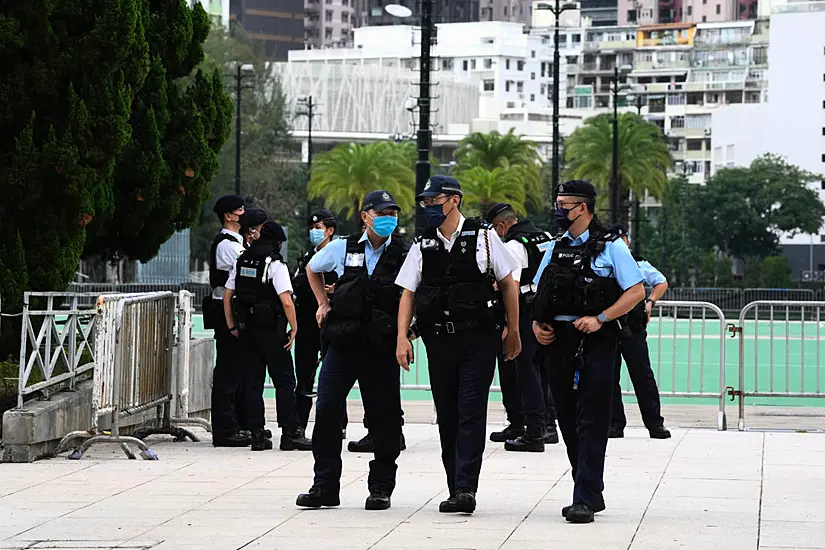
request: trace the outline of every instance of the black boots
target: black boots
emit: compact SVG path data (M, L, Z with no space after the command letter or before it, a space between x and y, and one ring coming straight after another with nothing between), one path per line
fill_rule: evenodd
M528 427L524 434L512 440L507 440L504 445L505 451L524 452L544 452L545 448L544 433L543 429L539 425L534 427Z
M324 491L318 487L313 486L307 493L299 494L296 501L297 506L309 508L331 507L340 506L340 499L338 494L332 494Z
M260 451L271 450L273 447L272 441L264 436L266 435L263 430L253 432L251 443L251 451Z
M372 453L374 450L369 433L357 441L350 441L347 446L348 452L359 453ZM400 437L400 450L402 451L406 450L406 442L403 432Z
M224 435L220 434L213 434L213 447L248 447L252 442L251 432L241 430L233 434Z
M545 444L555 444L559 443L559 437L556 426L555 424L550 424L545 427L543 440Z
M489 438L491 442L503 443L509 440L514 440L525 434L524 428L510 424L501 431L491 433Z
M439 513L464 513L469 514L473 513L476 507L476 500L474 492L466 489L458 489L456 495L440 503L439 508Z
M294 450L303 451L312 451L312 441L303 435L303 431L299 429L291 433L283 432L280 441L280 450L285 451L290 451Z

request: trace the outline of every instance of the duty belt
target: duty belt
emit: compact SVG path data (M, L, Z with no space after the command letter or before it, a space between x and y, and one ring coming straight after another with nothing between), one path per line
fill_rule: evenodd
M478 325L477 321L473 320L461 321L455 322L451 321L447 321L439 323L433 323L433 328L437 334L454 334L457 332L473 328Z
M522 285L520 288L520 294L535 293L537 290L537 285L533 284L528 284L526 285Z

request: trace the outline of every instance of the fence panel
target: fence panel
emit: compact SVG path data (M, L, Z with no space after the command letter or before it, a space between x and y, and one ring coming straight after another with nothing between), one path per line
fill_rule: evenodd
M768 289L746 288L744 291L742 308L749 304L759 301L776 301L803 302L816 300L816 292L812 289Z
M189 400L192 382L190 364L191 337L193 326L193 294L185 289L178 292L178 309L175 330L175 339L178 351L176 365L176 415L171 421L176 425L181 426L185 425L200 426L210 432L212 431L211 423L205 419L197 418L190 418L190 407Z
M739 339L739 366L738 389L728 388L731 398L738 398L738 427L740 431L745 429L745 398L825 398L822 386L822 325L825 320L825 301L774 301L764 300L751 302L744 307L739 317L739 325L730 329Z
M718 400L717 429L727 430L726 414L725 349L726 320L723 312L718 306L708 302L668 301L658 301L654 307L650 322L647 327L649 354L661 396L679 398L701 398ZM624 395L634 395L625 369L623 369L622 385Z

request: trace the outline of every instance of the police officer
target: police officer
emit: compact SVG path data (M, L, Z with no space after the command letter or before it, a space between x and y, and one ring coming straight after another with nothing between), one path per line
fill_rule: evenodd
M510 425L502 431L492 433L489 438L494 442L505 442L504 448L508 451L543 452L545 443L555 444L559 441L555 423L555 412L552 402L546 403L539 365L535 359L539 347L531 328L531 313L535 290L532 280L547 248L552 238L548 233L540 230L529 220L520 220L510 204L498 203L487 212L486 219L493 227L519 266L512 275L516 283L525 282L520 288L519 303L520 334L522 341L522 352L513 361L505 362L499 355L499 368L502 397Z
M259 236L239 258L227 281L223 301L226 320L230 334L239 339L242 351L245 390L244 394L246 423L251 429L251 447L253 451L271 450L272 444L264 432L265 422L263 393L266 374L268 370L276 391L277 421L282 430L280 450L311 450L311 442L300 435L295 399L295 379L290 352L297 332L297 325L289 271L280 253L281 244L287 240L282 226L273 221L268 221L255 229ZM287 322L291 328L287 332Z
M360 216L367 229L363 234L333 241L313 257L307 268L307 276L318 303L317 320L329 344L319 376L315 426L313 431L314 483L309 492L298 495L297 506L314 508L339 505L340 478L342 469L340 427L349 392L357 380L368 421L374 454L368 479L369 496L364 506L369 510L389 509L395 484L401 429L400 375L394 347L400 289L393 284L406 254L404 242L392 235L397 225L399 208L391 194L381 190L367 193ZM343 265L345 270L335 287L330 308L320 273L330 272Z
M664 420L661 414L660 395L650 363L646 327L649 322L652 308L668 289L667 279L652 264L643 258L633 255L647 285L652 288L650 295L644 302L640 302L627 314L627 323L632 334L632 338L620 340L619 351L616 357L615 381L613 394L611 422L609 438L623 438L626 419L621 394L620 380L622 357L624 357L644 424L652 439L666 439L671 437L671 433L664 426ZM629 240L625 226L615 225L613 229L629 247Z
M476 506L476 494L484 449L489 391L493 378L498 351L502 344L502 320L496 318L494 283L498 282L503 298L507 324L503 339L505 360L515 359L521 349L519 330L518 287L511 275L517 266L492 228L481 219L465 219L459 209L463 194L459 181L447 176L432 176L416 199L424 207L429 228L414 242L396 282L404 290L399 311L397 343L397 361L406 369L413 360L413 349L407 333L415 310L416 322L427 350L430 381L437 414L443 462L449 490L449 499L440 503L439 511L443 513L472 513Z
M603 487L604 465L610 419L615 360L621 328L617 321L644 298L643 277L626 244L594 217L596 190L591 183L580 179L562 183L557 190L555 218L563 233L550 244L534 279L538 287L533 310L533 331L539 343L546 346L545 356L560 429L566 446L574 480L573 505L562 508L562 513L569 522L588 523L593 521L594 513L604 510Z
M227 195L219 198L216 202L213 209L222 226L222 230L213 240L210 250L209 277L211 293L205 297L202 304L203 308L204 325L205 329L213 329L216 342L216 362L213 374L211 402L212 406L213 445L219 447L242 447L251 445L250 432L241 430L235 409L236 393L243 381L239 360L240 351L237 338L229 333L224 314L222 301L229 273L237 259L244 250L244 242L240 233L242 217L244 213L244 199L235 195Z
M321 334L316 319L318 305L306 275L306 267L314 255L327 246L335 236L337 223L332 213L328 210L323 208L315 211L308 217L309 239L314 248L306 252L298 261L298 268L293 279L294 290L298 323L301 328L295 342L296 401L298 408L298 414L301 430L305 433L313 403L315 379L321 348ZM343 272L343 265L337 268L340 272L333 271L323 275L326 292L330 294L336 281ZM342 438L343 434L346 423L342 423Z

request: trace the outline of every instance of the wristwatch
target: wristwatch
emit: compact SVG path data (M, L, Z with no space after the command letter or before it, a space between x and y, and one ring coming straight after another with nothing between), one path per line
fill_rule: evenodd
M607 317L605 313L603 312L597 316L597 320L601 323L603 324L603 323L607 322Z
M651 305L655 305L656 301L652 299L649 298L645 300L646 305L648 303L650 303Z

